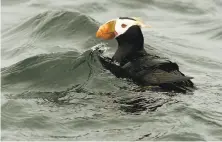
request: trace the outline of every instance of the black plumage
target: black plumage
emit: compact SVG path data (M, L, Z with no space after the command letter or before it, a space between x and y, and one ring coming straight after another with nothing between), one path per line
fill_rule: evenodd
M158 86L163 89L168 91L185 92L189 90L193 90L194 86L193 82L191 81L192 77L188 77L181 73L177 64L170 61L161 59L156 56L148 54L144 48L144 38L141 30L139 26L135 25L129 28L125 33L117 37L116 39L118 43L118 48L112 59L105 57L101 56L100 59L101 62L104 67L112 72L116 77L132 79L136 84L143 86ZM119 63L121 65L115 65L114 61Z

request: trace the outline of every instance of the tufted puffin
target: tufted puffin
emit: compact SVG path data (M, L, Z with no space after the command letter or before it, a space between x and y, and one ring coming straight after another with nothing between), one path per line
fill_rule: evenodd
M188 91L193 90L194 86L193 82L190 80L194 77L189 77L180 72L179 68L177 64L168 60L164 60L154 55L147 53L144 47L144 38L141 29L143 27L152 27L148 25L145 25L139 20L135 18L125 17L120 17L116 19L111 20L100 26L96 33L96 37L106 40L116 39L118 46L117 50L112 58L100 56L100 61L104 68L108 70L112 73L119 78L126 78L130 79L138 85L141 86L156 86L165 91L170 91L186 93Z

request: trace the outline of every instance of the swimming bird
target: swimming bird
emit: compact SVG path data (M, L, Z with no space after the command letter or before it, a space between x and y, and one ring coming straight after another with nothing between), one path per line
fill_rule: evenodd
M117 50L112 58L100 56L100 60L103 66L117 77L120 78L126 78L130 79L134 82L140 86L157 86L162 89L168 91L182 92L185 93L189 90L190 91L194 86L193 82L191 81L192 77L185 76L179 69L179 67L177 63L166 60L161 59L157 56L147 53L144 47L144 39L143 34L141 28L144 27L152 27L144 24L136 18L126 17L120 17L116 19L111 20L100 26L96 33L96 37L106 40L116 39L118 46ZM114 63L117 62L118 64Z

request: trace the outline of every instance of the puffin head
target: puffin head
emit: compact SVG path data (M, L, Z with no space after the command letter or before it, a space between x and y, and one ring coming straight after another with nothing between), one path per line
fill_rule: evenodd
M148 25L144 25L139 19L135 18L123 17L122 17L112 20L109 21L102 25L101 25L96 33L96 37L99 38L106 40L115 39L117 40L118 44L118 48L114 56L112 58L118 62L124 61L122 60L131 56L138 51L140 51L144 49L143 44L144 46L144 40L143 35L141 29L143 27L152 27Z
M133 34L132 32L126 32L134 28L131 27L138 27L136 28L147 27L152 27L148 25L144 25L138 18L120 17L119 18L111 20L100 26L96 34L96 37L107 40L113 39L118 37L124 34L128 34L132 33ZM128 36L130 36L129 34Z

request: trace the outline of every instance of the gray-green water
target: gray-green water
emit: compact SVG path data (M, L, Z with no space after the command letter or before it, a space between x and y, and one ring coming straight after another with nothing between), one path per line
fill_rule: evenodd
M222 140L222 29L222 2L218 0L125 0L62 0L58 1L48 0L2 0L2 16L1 73L2 88L1 99L1 140L8 140ZM95 38L95 33L99 25L109 20L120 16L141 17L145 23L152 25L153 29L143 29L147 51L169 59L178 63L183 73L194 77L194 82L198 89L192 94L187 95L168 93L159 93L150 91L142 92L135 91L136 85L126 80L119 79L103 69L97 58L97 51L92 52L91 48L97 46L111 47L105 54L110 57L116 51L116 41L102 41Z

